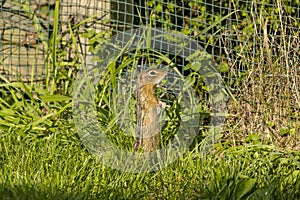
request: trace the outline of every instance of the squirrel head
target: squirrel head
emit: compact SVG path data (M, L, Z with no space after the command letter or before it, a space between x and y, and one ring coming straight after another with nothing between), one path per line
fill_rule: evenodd
M165 70L155 69L151 69L144 71L139 74L138 77L138 83L139 87L141 87L150 84L155 85L159 84L162 79L166 76L167 72L163 71Z

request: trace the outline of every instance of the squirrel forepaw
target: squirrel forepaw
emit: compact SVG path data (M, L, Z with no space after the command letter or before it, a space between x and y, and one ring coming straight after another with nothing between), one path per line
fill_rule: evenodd
M166 108L167 104L165 102L159 101L159 104L162 110L164 110Z

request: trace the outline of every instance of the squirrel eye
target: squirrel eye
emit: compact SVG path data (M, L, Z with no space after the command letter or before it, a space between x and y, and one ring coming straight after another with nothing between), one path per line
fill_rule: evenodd
M157 73L154 71L150 71L149 74L151 76L156 76Z

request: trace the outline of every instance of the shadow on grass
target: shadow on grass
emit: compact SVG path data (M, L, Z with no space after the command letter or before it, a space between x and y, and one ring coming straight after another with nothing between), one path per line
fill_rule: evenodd
M7 200L37 200L41 199L46 200L53 200L60 199L58 200L71 199L77 200L80 199L99 199L99 197L88 190L85 192L72 192L71 190L67 189L64 191L60 189L54 187L48 186L42 188L40 185L35 187L35 186L22 185L14 186L2 186L4 185L0 186L0 199ZM74 190L76 190L75 187Z

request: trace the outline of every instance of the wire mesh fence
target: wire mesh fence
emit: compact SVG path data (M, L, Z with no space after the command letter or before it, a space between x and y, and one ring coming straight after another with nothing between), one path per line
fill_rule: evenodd
M230 1L226 0L214 1L198 0L194 1L156 0L141 1L97 0L24 0L20 1L8 0L2 0L0 6L0 33L1 37L0 50L0 74L12 82L21 79L25 81L45 81L48 74L54 74L54 69L49 67L53 35L61 38L54 48L58 47L57 54L61 66L56 66L58 70L75 66L78 61L73 52L79 52L84 60L100 40L104 40L112 35L130 29L149 25L153 27L176 31L196 40L209 53L213 56L217 69L235 98L228 102L228 116L224 136L231 139L235 142L245 142L245 140L255 140L255 137L245 138L248 134L264 133L264 140L271 140L292 148L299 148L300 134L299 122L300 102L300 68L299 32L300 24L300 6L299 1L272 1L268 0L260 1ZM55 20L57 16L59 20L58 30L55 30ZM178 61L177 65L183 69L186 63ZM72 45L76 41L81 48L75 49ZM59 15L56 15L55 9L59 9ZM69 32L71 26L73 33Z

